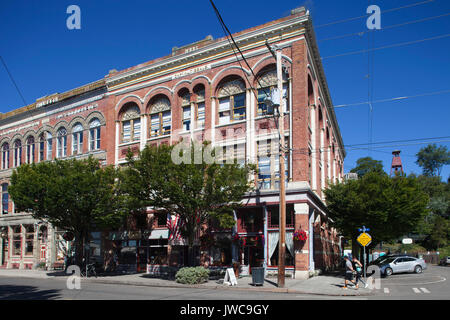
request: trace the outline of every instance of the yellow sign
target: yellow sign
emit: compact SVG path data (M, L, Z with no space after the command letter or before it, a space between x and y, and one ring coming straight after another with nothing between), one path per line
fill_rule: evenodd
M367 233L363 232L358 236L357 241L364 247L371 243L372 239L370 235Z

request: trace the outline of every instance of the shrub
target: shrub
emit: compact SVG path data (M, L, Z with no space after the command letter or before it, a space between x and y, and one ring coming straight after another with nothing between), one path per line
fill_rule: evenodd
M175 276L176 282L184 284L197 284L202 283L207 281L209 277L209 270L203 267L184 267L186 268L181 268L176 274Z

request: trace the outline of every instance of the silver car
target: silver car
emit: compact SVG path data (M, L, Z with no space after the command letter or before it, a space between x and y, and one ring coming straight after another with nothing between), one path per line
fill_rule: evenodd
M380 267L380 273L386 276L389 276L395 273L412 272L416 273L420 273L427 268L427 265L423 259L416 258L407 256L401 257L391 257L379 262L378 266Z

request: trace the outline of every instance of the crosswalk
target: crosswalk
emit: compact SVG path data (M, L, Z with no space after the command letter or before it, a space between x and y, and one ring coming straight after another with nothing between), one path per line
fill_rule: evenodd
M419 294L427 294L431 293L428 289L423 287L418 288L416 287L412 287L414 288L409 288L414 292L412 293ZM384 287L383 290L384 294L391 294L391 289L388 287Z

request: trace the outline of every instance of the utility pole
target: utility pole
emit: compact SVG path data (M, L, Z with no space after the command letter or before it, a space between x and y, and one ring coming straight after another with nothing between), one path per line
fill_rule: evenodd
M279 144L279 169L280 173L279 190L279 242L278 269L278 287L283 288L285 285L285 256L286 246L285 242L286 226L286 211L285 188L285 150L284 127L284 116L285 108L283 96L283 74L281 57L282 51L278 46L274 45L275 53L266 40L266 45L269 49L269 50L276 60L278 97L279 101L278 116Z

